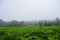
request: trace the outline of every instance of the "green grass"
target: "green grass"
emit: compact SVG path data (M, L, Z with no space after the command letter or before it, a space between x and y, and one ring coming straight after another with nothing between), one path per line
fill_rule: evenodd
M33 26L23 26L21 27L8 27L4 28L6 27L2 28L1 26L0 31L0 40L60 40L60 26L42 26L44 27L35 26L31 27Z

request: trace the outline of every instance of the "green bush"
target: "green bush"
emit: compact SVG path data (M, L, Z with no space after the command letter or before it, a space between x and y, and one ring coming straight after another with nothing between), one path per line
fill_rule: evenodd
M60 27L56 26L53 26L49 27L51 26L42 27L42 29L39 29L41 28L36 26L34 27L12 27L4 28L0 28L0 40L60 40Z

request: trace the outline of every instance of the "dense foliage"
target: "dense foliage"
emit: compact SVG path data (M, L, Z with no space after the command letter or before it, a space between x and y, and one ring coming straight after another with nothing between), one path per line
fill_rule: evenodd
M26 27L23 26L21 27L10 27L4 28L0 28L0 40L60 40L60 26L42 26L41 28L38 26L32 26L34 27L28 26L24 26Z

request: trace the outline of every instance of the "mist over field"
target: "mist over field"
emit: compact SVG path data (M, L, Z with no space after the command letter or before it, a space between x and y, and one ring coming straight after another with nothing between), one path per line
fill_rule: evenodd
M21 21L25 21L38 20L43 20L41 19L45 20L48 19L46 20L52 19L56 19L54 18L59 17L60 19L60 0L0 0L0 19L2 19L6 21L17 20Z
M60 40L60 0L0 0L0 40Z

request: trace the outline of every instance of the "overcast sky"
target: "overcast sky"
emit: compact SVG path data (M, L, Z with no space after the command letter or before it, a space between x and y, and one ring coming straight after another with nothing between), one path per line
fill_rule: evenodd
M43 18L43 20L47 19L45 20L50 19L55 19L56 17L60 17L60 0L0 0L0 19L2 19L6 21L15 20L29 21L32 20L42 20Z

